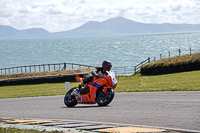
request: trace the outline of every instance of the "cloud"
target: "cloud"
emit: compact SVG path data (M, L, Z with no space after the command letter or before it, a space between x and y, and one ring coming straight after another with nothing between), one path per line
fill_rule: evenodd
M89 21L103 21L107 19L121 16L135 21L146 23L181 23L200 24L200 4L199 0L178 0L174 1L170 0L165 0L167 2L154 4L156 3L143 2L138 3L137 1L128 0L124 2L119 0L117 3L98 2L96 3L92 0L62 0L58 1L54 0L46 0L42 1L37 0L31 4L16 2L13 0L1 0L0 5L0 25L9 25L18 29L24 29L36 27L41 28L41 27L51 32L63 31L72 29L77 27Z
M172 1L168 1L164 3L155 5L145 3L140 5L135 5L131 10L127 11L127 13L126 17L130 19L145 23L145 22L152 23L185 23L196 24L200 24L200 14L199 5L198 5L192 0L184 0L176 2Z

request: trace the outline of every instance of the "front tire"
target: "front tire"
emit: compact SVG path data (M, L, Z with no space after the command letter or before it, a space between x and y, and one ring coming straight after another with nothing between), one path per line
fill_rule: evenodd
M104 92L102 90L98 92L100 93L97 94L97 104L100 106L106 106L113 100L114 96L114 90L111 88L107 89L107 91L104 95Z
M73 88L69 90L66 94L64 98L64 102L66 106L71 107L75 107L73 106L77 105L77 101L74 95L71 95L71 94L74 89L75 88Z

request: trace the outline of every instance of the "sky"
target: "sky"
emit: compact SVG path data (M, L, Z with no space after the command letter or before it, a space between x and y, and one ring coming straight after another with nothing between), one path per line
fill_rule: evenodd
M10 26L19 30L31 28L42 28L50 32L54 32L65 31L73 29L78 27L89 21L97 21L101 22L111 18L120 17L143 23L154 23L159 24L163 23L184 24L200 24L200 0L0 0L0 25L5 25Z

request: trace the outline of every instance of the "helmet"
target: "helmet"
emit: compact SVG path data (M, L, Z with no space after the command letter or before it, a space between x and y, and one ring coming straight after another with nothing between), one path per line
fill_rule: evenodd
M112 63L109 61L105 60L104 62L103 60L102 66L106 71L110 71L112 67Z

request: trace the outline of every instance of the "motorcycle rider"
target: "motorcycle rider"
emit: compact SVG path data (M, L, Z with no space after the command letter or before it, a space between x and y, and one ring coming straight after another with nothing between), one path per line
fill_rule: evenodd
M87 84L92 81L94 77L99 78L105 77L107 75L106 71L110 71L112 67L112 63L110 61L106 60L104 60L102 64L102 67L95 67L95 68L91 73L91 74L86 77L81 83L82 84L79 84L77 88L80 92L87 93L89 90L89 88L85 87L84 89L80 89L86 84Z

